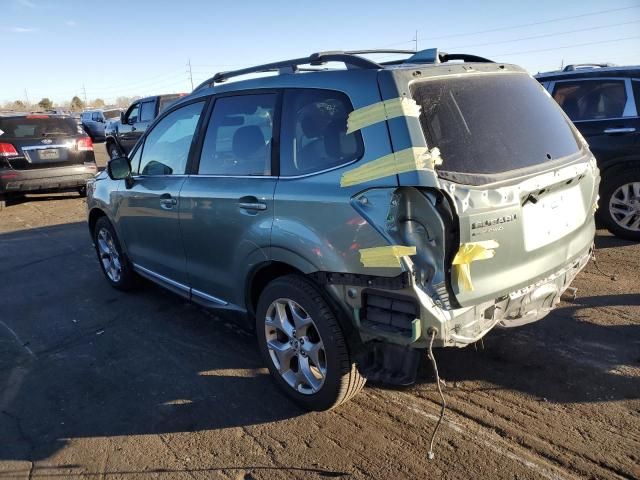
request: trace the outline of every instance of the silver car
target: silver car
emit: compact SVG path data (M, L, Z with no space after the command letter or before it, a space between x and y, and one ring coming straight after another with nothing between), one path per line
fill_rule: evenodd
M115 158L88 188L89 226L101 266L110 285L130 290L140 275L202 306L235 312L254 326L264 358L276 382L296 401L308 409L330 409L356 395L368 378L402 385L414 382L421 353L428 347L463 347L480 339L496 326L514 327L541 319L559 302L561 294L587 262L592 250L599 172L587 145L553 100L531 76L517 66L495 63L470 55L445 55L432 50L397 54L406 58L379 64L357 52L326 52L214 76L159 116L127 157ZM279 71L278 75L226 83L229 78L263 71ZM347 69L319 69L326 62L343 62Z

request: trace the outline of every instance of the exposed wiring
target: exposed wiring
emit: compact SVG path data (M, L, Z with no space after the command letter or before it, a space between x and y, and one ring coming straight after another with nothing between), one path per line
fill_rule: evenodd
M436 329L432 328L430 330L430 341L428 349L428 357L431 362L435 377L438 391L442 402L440 415L431 437L429 450L428 453L428 457L431 461L435 456L433 449L435 438L443 420L446 407L446 401L441 388L441 382L444 383L440 378L436 361L432 349L434 340L437 333Z
M593 261L595 267L598 272L604 276L609 277L611 280L616 281L618 280L618 276L617 272L616 272L612 274L608 273L601 269L597 261L595 253L595 249L592 253L591 257Z

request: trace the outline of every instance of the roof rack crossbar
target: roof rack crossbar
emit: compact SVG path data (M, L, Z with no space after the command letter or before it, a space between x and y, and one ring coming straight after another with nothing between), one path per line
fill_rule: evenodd
M570 64L566 66L561 70L564 71L573 71L584 68L594 67L603 68L616 66L614 64L610 63L585 63L583 64Z
M219 72L195 88L194 91L217 83L221 83L231 78L254 73L258 73L284 71L296 71L299 65L308 65L317 66L322 65L328 62L343 62L349 68L372 69L379 69L383 67L375 62L359 56L352 52L334 51L314 53L307 57L293 59L269 63L226 72Z

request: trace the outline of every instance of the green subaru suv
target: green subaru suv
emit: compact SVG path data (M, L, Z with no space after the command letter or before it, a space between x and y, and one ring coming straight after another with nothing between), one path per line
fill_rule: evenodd
M536 80L519 67L465 54L454 55L428 50L419 52L395 51L327 52L215 75L160 115L127 157L111 159L107 169L88 185L88 223L102 269L112 287L130 290L140 275L202 306L235 312L255 330L262 355L276 382L297 402L310 409L327 410L351 398L370 380L400 384L412 384L424 349L432 347L462 347L477 341L496 326L513 327L539 320L557 305L563 292L591 257L599 173L585 140ZM376 53L394 54L397 59L378 64L369 58ZM270 75L227 83L230 78L267 71Z

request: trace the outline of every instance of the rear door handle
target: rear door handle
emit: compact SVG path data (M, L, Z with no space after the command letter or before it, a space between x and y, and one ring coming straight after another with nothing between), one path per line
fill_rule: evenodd
M240 202L238 206L242 209L263 211L267 209L267 205L263 203L259 202Z
M605 129L603 133L607 134L628 133L633 133L637 130L636 129L632 127L624 127L620 128L609 128Z

